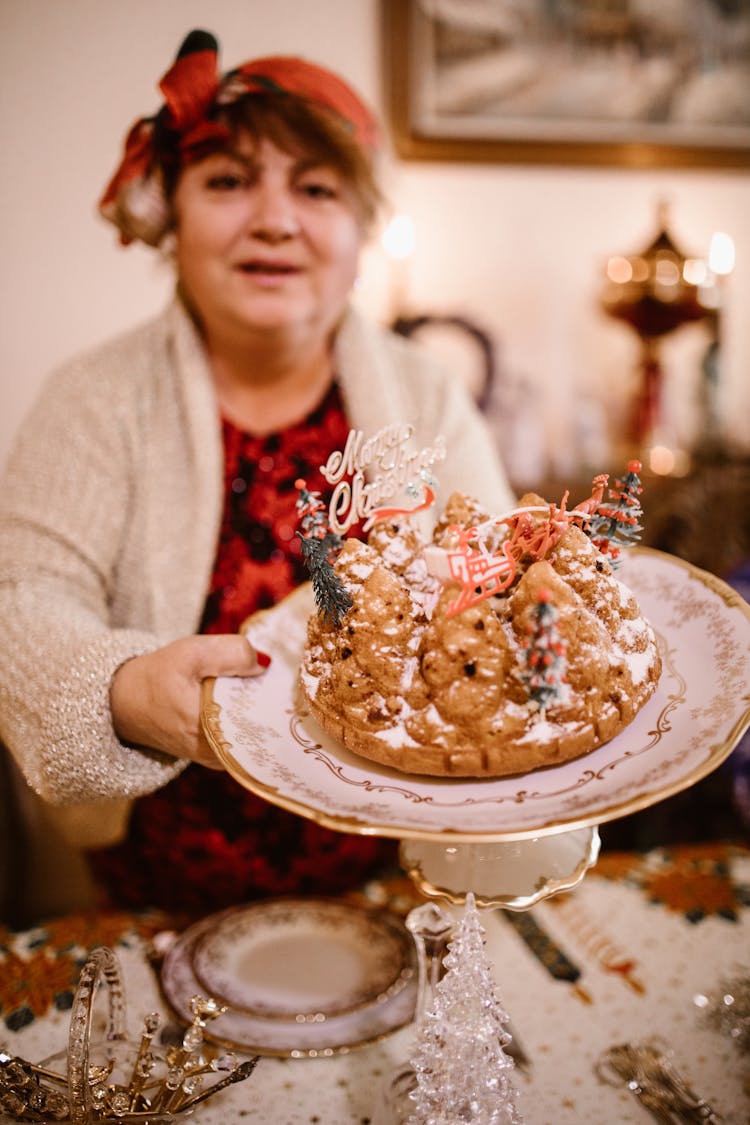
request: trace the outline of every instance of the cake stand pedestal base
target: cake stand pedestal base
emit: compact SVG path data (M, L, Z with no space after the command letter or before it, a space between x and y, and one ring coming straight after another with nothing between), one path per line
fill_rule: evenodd
M458 843L409 839L400 843L400 864L419 890L429 898L441 898L455 904L464 903L467 890L473 892L478 906L525 910L542 899L577 886L599 857L600 840L597 827L589 827L513 841Z

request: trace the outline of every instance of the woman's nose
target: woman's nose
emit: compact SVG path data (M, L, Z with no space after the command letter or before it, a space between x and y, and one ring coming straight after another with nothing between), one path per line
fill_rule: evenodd
M269 184L259 187L254 199L249 221L250 230L254 237L273 243L283 241L294 236L300 230L294 200L289 193L273 185Z

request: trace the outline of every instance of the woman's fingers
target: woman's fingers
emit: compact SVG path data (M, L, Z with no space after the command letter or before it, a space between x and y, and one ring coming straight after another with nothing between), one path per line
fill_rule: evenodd
M162 751L180 758L187 758L213 768L221 768L220 763L201 731L200 716L201 683L207 678L222 676L256 676L271 662L265 654L256 650L242 635L228 635L205 635L185 637L152 652L130 659L117 670L110 685L110 703L115 731L123 742Z
M256 649L243 634L214 634L191 638L194 659L193 670L197 680L220 676L251 676L258 675L270 665L271 659L268 655Z

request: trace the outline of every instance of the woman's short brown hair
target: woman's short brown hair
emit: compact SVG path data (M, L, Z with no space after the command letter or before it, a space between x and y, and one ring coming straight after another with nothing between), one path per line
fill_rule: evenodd
M363 224L366 228L372 225L383 198L378 182L372 154L356 141L347 123L325 107L291 93L281 92L249 94L227 105L218 105L211 118L226 127L232 141L243 133L258 141L266 138L285 152L304 155L337 169L352 192ZM185 165L177 146L167 134L157 139L155 146L163 177L166 197L171 201L181 170ZM214 139L204 151L197 150L191 154L193 161L221 149Z

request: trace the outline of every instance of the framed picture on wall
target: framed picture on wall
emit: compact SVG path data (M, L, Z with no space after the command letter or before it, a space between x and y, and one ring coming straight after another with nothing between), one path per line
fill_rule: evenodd
M750 165L750 5L744 0L690 0L680 5L618 0L381 0L386 100L397 154L405 159L615 165L638 167L745 167Z

